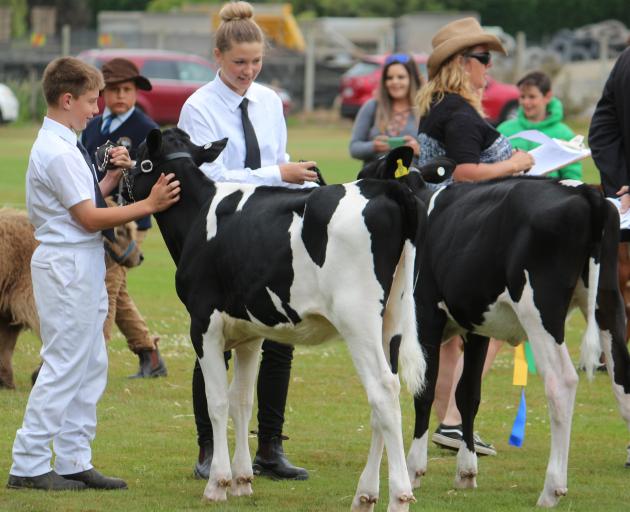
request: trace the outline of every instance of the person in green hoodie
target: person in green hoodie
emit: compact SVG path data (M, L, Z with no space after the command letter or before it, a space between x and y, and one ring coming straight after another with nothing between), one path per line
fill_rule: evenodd
M497 128L500 133L508 137L524 130L537 130L552 138L563 140L571 140L575 134L563 121L564 115L563 106L559 99L552 95L551 86L551 81L548 75L540 71L534 71L527 74L516 83L520 91L519 106L516 118L501 123ZM551 178L572 179L582 180L582 166L580 162L576 162L546 175ZM514 148L529 151L538 145L533 142L518 138L509 140Z

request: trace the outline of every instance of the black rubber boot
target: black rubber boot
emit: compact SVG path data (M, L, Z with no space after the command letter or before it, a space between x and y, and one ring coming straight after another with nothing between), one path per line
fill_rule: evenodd
M165 364L156 345L156 350L145 351L138 354L139 360L139 369L137 373L128 377L133 379L138 378L151 378L163 376L167 376L168 372Z
M253 471L255 475L266 476L275 480L285 479L290 480L307 480L309 476L306 469L292 465L285 455L282 443L283 439L279 436L275 436L268 440L263 440L259 439L259 447L253 462Z
M198 459L194 466L193 473L195 479L199 479L208 480L209 478L210 467L212 462L213 452L213 442L209 442L199 447L199 454Z
M84 484L89 488L104 490L123 490L127 489L127 485L125 481L119 478L109 477L103 475L92 467L91 469L77 473L71 474L63 475L64 478L72 481L85 483Z
M54 470L42 475L32 477L28 477L9 475L9 479L7 484L7 488L12 489L32 489L50 491L65 491L69 490L74 491L83 490L87 488L86 484L82 482L67 479L58 474Z

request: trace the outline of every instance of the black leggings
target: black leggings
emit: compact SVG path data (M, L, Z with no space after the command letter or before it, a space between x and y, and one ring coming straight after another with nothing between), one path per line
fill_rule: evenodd
M273 437L281 435L284 422L284 414L286 405L294 347L269 340L264 340L262 347L262 359L258 376L257 386L258 406L258 436L260 440L266 441ZM212 426L209 418L205 390L204 378L198 360L196 359L192 381L193 406L199 447L213 440ZM225 352L226 368L230 357L230 352Z

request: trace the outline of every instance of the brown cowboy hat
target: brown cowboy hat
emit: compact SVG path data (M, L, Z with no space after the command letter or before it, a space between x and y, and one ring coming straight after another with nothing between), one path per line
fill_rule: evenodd
M138 89L149 91L152 89L152 85L148 79L140 74L136 65L132 62L123 58L115 58L102 65L102 72L106 86L129 81L133 81Z
M428 60L428 74L430 79L436 75L443 63L451 57L464 49L483 44L488 45L489 49L500 52L507 56L507 52L498 38L494 35L484 31L478 21L472 17L467 17L450 23L441 28L432 39L432 44L433 50Z

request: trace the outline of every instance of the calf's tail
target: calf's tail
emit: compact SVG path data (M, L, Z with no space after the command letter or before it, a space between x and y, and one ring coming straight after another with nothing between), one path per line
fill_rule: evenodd
M589 380L593 380L594 372L598 365L601 352L598 324L595 316L597 301L598 286L600 274L600 265L590 256L588 264L588 287L586 319L587 324L581 343L580 366L584 368Z
M402 279L394 281L403 282L402 290L392 289L392 294L400 294L401 302L402 337L399 351L400 374L410 393L416 397L423 389L425 384L426 362L423 350L418 340L414 294L415 266L416 247L407 239L404 244L402 255L397 271L402 273Z

